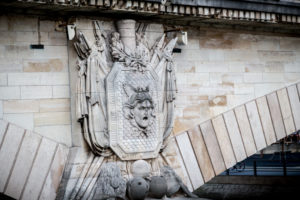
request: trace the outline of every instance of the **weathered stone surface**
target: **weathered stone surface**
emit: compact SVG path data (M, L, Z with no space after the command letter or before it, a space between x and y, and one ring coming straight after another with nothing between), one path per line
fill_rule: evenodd
M39 102L36 100L10 100L8 101L4 101L3 104L3 112L6 113L32 113L39 112Z
M291 86L290 86L287 88L289 97L292 110L293 115L296 128L296 130L299 130L300 128L300 116L299 112L298 112L300 108L299 95L299 91L297 91L297 86L295 85Z
M266 147L266 143L264 134L261 123L257 108L255 101L252 101L246 104L246 108L249 120L252 130L253 136L255 141L256 147L258 151Z
M31 113L19 113L15 114L3 114L3 119L7 120L7 121L20 126L29 130L33 130L34 124L33 118L33 114Z
M281 139L286 136L284 125L280 109L280 107L277 96L275 92L272 93L268 95L267 96L268 103L271 115L274 128L276 134L277 140Z
M267 145L271 145L272 143L276 142L276 137L274 129L272 122L271 116L266 98L265 96L257 99L256 100L257 106L259 113L262 125L264 132Z
M226 169L225 166L225 165L218 141L211 121L210 120L201 124L200 125L202 134L209 153L212 164L214 168L215 174L217 175L221 173Z
M56 198L57 192L63 173L64 168L67 161L68 152L68 148L62 145L58 145L58 147L55 153L53 161L51 167L47 176L42 190L39 199L44 200L55 200Z
M290 133L295 131L295 127L292 114L291 108L288 95L286 88L284 88L282 89L277 91L277 94L279 102L282 115L285 127L286 133Z
M239 128L234 111L231 110L223 114L225 123L228 131L231 142L233 148L234 154L235 152L236 161L239 162L243 160L247 157L244 146L241 136Z
M199 187L204 183L201 172L199 168L197 160L195 156L194 151L191 144L188 136L187 133L183 133L183 134L176 136L176 140L178 144L180 152L181 152L182 156L184 162L188 173L194 188L198 188Z
M8 182L6 189L4 193L7 195L16 199L19 199L21 195L22 191L26 184L27 178L31 171L31 168L35 157L39 148L39 147L41 141L41 137L40 136L29 131L25 131L25 135L19 151L18 155L16 159L15 165L11 173L11 176Z
M201 172L203 176L204 181L206 182L208 181L215 176L213 167L212 166L208 152L205 144L203 138L202 134L198 126L197 126L192 129L188 130L188 134L196 156L198 164L201 170Z
M53 161L53 158L57 149L57 144L54 142L48 139L43 138L38 152L35 159L30 173L22 194L21 199L28 200L33 200L38 199L44 185L46 178L49 173L50 168Z
M135 177L140 177L145 178L150 176L151 171L151 167L149 163L144 160L138 160L134 162L131 166L131 172L134 178Z
M5 189L8 180L10 176L11 171L14 166L14 161L16 157L18 154L18 148L22 141L24 133L24 129L22 129L14 125L10 124L9 124L5 138L3 139L0 151L0 158L1 162L6 164L4 164L0 165L0 192L3 193Z
M1 119L0 120L0 151L1 149L1 145L6 133L8 127L8 123L5 121Z
M234 109L238 123L240 128L240 132L242 137L247 156L251 156L253 154L257 152L256 147L249 121L246 110L244 105L243 105Z
M148 182L146 182L146 180L140 177L136 177L129 181L127 185L128 189L127 188L129 199L132 200L144 200L146 197L149 191L149 187L150 187Z
M34 120L35 126L39 126L56 125L61 125L70 124L70 113L68 112L46 112L44 113L35 113L34 116Z
M94 199L99 199L116 198L116 197L120 198L125 199L126 191L126 182L121 175L121 172L119 167L114 163L108 163L103 166L98 178L96 191L94 197ZM134 179L133 186L145 186L146 181L142 178L138 178ZM132 190L131 195L135 195L141 188L138 188L132 187L133 191ZM141 191L142 193L146 192L146 194L147 194L149 187L147 184L147 191ZM144 180L144 182L140 184L139 185L140 180ZM132 200L136 200L134 197Z
M220 146L220 150L221 150L224 161L226 168L230 168L231 167L236 163L236 159L234 153L229 136L227 130L222 114L212 119L212 123L215 131L218 142Z

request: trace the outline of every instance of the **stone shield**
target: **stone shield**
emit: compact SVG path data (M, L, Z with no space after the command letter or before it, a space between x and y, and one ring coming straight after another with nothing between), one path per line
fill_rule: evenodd
M145 71L141 72L133 69L129 67L125 67L123 63L116 62L106 79L107 106L108 120L108 128L110 147L122 160L130 160L154 158L157 157L163 141L163 133L161 125L161 121L162 117L160 101L162 91L159 84L159 80L157 74L149 66Z

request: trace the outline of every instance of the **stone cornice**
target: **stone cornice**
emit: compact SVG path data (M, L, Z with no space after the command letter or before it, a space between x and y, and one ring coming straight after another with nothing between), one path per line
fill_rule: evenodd
M243 2L231 0L227 1L221 1L217 0L207 1L193 0L195 1L171 0L167 0L166 3L161 3L163 0L147 0L143 1L125 0L11 0L9 1L5 0L0 2L0 6L6 6L39 10L49 10L69 13L78 11L83 12L93 12L114 13L133 14L136 16L146 17L153 16L160 19L174 19L182 21L191 21L191 19L195 21L208 22L227 21L231 23L240 22L246 22L252 24L251 22L260 23L285 24L300 24L300 3L284 2L267 1L249 0L243 1Z

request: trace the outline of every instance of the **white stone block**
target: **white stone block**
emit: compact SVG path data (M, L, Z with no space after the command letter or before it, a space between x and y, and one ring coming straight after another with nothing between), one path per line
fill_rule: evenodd
M56 125L63 125L70 124L70 112L47 112L43 113L35 113L34 116L34 122L35 126L39 126Z
M47 126L43 126L35 127L34 130L36 132L43 136L51 139L59 143L65 144L66 145L70 147L72 144L71 129L71 125L51 125Z
M35 160L33 164L32 169L22 195L20 199L25 200L31 200L38 199L38 197L41 191L50 168L52 163L53 157L57 148L57 144L54 142L50 140L43 138Z
M0 87L0 99L6 100L9 99L19 99L20 97L20 88L18 87Z
M70 99L43 99L39 100L39 111L42 112L61 112L63 111L70 112Z
M67 46L44 46L44 49L34 49L33 52L33 57L40 58L64 58L68 56Z
M10 124L0 150L0 159L2 164L0 166L0 192L3 193L8 179L9 179L11 169L13 168L15 158L18 152L18 148L21 143L25 130L21 128L14 125Z
M7 74L5 73L0 73L0 86L6 86L7 84Z
M36 153L37 150L41 140L40 136L29 131L26 131L23 142L22 142L18 156L16 160L15 166L13 170L5 191L5 194L16 199L19 199L22 191L25 186L27 177L29 175Z
M247 83L260 83L264 80L263 79L262 73L244 73L244 82Z
M23 128L30 130L33 130L34 126L33 115L32 113L24 113L20 114L3 114L3 119L4 119L14 124L16 124Z
M9 73L8 76L8 85L13 85L11 86L20 85L40 85L40 78L39 74L35 73Z
M48 98L52 98L52 86L22 86L21 89L21 99L39 99Z
M8 113L30 113L39 112L39 101L37 100L9 100L7 101L3 101L3 112L7 114Z
M261 74L263 75L263 82L276 83L280 82L284 82L284 74L282 73L265 73Z
M0 100L0 119L4 118L3 117L3 101Z
M53 98L69 98L70 96L70 87L68 86L53 86Z
M53 73L41 73L40 82L41 85L68 85L69 83L69 74L67 73L57 73L51 72Z
M65 165L67 161L68 150L65 146L61 145L59 145L54 157L54 159L47 177L39 199L44 200L55 200L57 195L58 189L64 170Z

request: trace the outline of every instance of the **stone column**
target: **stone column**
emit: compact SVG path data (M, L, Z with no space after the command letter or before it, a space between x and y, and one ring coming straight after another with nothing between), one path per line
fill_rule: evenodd
M123 42L125 50L125 52L129 54L129 53L134 52L134 51L136 47L135 29L135 27L136 21L134 20L127 19L125 20L121 20L117 22L118 30L120 34L121 41Z

